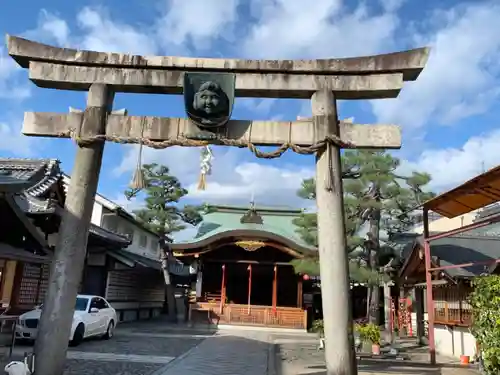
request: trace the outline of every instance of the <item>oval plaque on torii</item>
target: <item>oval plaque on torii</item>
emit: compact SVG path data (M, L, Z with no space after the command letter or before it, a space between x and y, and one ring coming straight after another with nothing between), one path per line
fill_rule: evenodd
M190 120L202 130L209 131L217 131L228 123L231 116L234 103L235 93L235 73L222 73L186 72L184 75L184 99L186 112Z

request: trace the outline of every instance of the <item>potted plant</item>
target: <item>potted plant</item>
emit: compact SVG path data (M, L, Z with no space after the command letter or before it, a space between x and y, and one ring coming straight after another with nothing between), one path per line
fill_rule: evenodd
M381 337L380 328L374 324L370 323L365 325L357 325L355 329L356 329L359 335L360 339L362 343L368 342L371 344L372 354L376 355L380 355L380 347Z

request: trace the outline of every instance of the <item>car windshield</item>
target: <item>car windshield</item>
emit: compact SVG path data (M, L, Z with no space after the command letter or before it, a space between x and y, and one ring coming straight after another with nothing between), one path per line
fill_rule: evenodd
M76 300L75 307L75 311L86 311L88 303L88 299L87 298L83 298L79 297Z
M88 303L88 299L87 298L77 297L75 305L75 311L86 311ZM37 307L37 309L43 309L43 304Z

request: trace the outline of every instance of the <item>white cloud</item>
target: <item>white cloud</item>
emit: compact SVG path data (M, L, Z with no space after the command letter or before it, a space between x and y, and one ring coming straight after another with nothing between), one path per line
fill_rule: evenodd
M166 11L157 24L158 39L164 42L167 49L172 46L180 47L184 50L188 50L187 46L192 45L195 49L204 51L209 50L212 46L212 42L220 38L231 39L238 18L237 8L239 4L239 0L219 0L215 1L199 0L168 0L166 3Z
M146 147L143 148L142 159L142 163L156 163L165 165L169 167L171 173L182 180L191 179L199 173L200 155L200 150L197 148L179 147L175 146L170 148L162 150L157 150ZM128 173L132 176L137 164L139 147L135 145L133 146L124 146L125 150L124 156L120 164L112 171L113 175L118 176Z
M19 100L23 100L30 96L31 93L29 87L24 83L20 84L17 79L18 78L16 73L20 72L21 70L10 56L9 57L2 46L0 46L0 99Z
M302 205L305 203L295 195L300 186L302 179L314 176L314 168L287 165L278 167L254 162L243 162L236 165L234 171L229 171L230 175L229 181L221 183L209 176L207 177L207 190L197 190L197 183L191 184L189 188L191 198L209 202L220 203L248 203L253 195L257 204L272 205Z
M91 7L85 6L77 13L76 18L78 30L71 29L67 21L43 8L40 12L37 28L23 33L25 37L48 43L54 43L59 46L78 48L90 50L118 52L134 54L154 54L158 52L158 46L151 27L136 27L111 19L107 10L102 7Z
M302 0L260 0L252 5L253 13L257 18L257 22L251 26L249 33L243 44L244 55L254 58L321 58L365 55L378 52L383 48L390 47L399 20L395 12L398 8L397 2L392 1L392 7L387 7L385 13L373 14L363 2L351 12L346 12L345 5L341 0L319 0L308 3L306 7Z
M22 134L21 129L22 119L11 119L8 121L0 121L0 150L7 151L19 156L28 157L32 156L35 154L33 139Z
M431 173L432 180L429 186L434 191L441 192L457 186L483 172L483 169L488 169L500 165L500 129L495 131L477 136L472 137L464 143L461 147L455 148L433 149L425 150L415 161L403 163L402 168L406 171L415 170Z
M432 48L429 61L423 72L416 82L407 84L398 98L393 100L371 101L374 113L382 123L396 123L411 128L420 128L431 121L443 124L452 124L461 119L486 112L497 99L500 92L498 87L500 51L500 23L496 20L500 19L500 4L494 0L489 2L475 2L448 10L434 13L428 22L415 23L411 42L412 46L428 46Z
M70 30L66 21L51 13L44 9L42 9L39 14L37 26L35 29L29 30L22 35L28 39L32 39L41 42L50 42L55 41L60 46L71 47L70 34Z
M313 168L305 166L287 165L277 167L260 160L249 154L249 150L242 150L231 148L213 147L214 156L212 174L207 177L207 190L197 190L200 167L200 148L190 148L174 147L164 150L155 150L148 148L144 148L142 160L144 164L155 162L168 166L172 174L178 177L189 192L188 197L197 201L213 203L248 203L253 193L258 204L301 205L301 200L295 196L302 179L311 177L314 173ZM122 163L115 168L113 173L116 177L125 174L132 175L137 164L138 146L129 146ZM255 158L249 163L249 158Z
M83 30L84 35L79 44L80 48L99 51L106 51L148 55L157 53L158 46L154 37L151 37L151 29L144 26L140 28L136 27L111 19L105 9L101 8L96 8L84 7L77 15L78 26Z
M76 29L71 29L67 21L46 10L41 11L36 29L26 32L24 36L40 41L53 42L61 46L70 46L85 49L147 55L158 54L162 49L168 53L179 52L189 54L192 46L199 50L209 50L212 46L212 41L221 38L229 38L234 34L230 31L236 25L238 0L222 0L215 2L196 0L188 2L177 0L168 0L164 11L159 18L147 25L132 25L114 19L106 8L85 6L76 15Z

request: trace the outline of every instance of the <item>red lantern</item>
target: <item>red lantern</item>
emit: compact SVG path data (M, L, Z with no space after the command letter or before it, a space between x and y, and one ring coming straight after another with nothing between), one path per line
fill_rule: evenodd
M303 276L303 280L307 281L308 280L310 279L309 275L305 274Z

